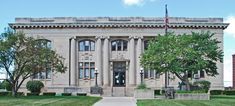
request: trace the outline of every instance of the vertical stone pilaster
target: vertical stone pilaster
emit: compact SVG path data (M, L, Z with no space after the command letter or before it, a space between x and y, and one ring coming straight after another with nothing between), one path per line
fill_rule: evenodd
M102 86L109 86L109 81L110 83L109 78L109 37L105 37L104 39L103 54L103 79L104 85Z
M134 37L130 37L130 43L128 44L130 44L129 48L130 52L129 51L130 55L129 54L130 58L130 62L129 75L129 86L135 86L135 75L136 77L135 70L136 72L135 67L135 46L133 45L135 45L134 41Z
M96 52L95 50L96 54L96 68L98 68L98 74L99 72L98 76L97 81L98 79L98 85L100 85L101 87L102 83L102 79L103 81L102 76L102 72L103 74L102 69L102 52L101 48L102 48L101 42L101 38L100 37L96 37L96 50L95 48Z
M101 42L101 38L100 37L96 37L96 50L95 48L96 52L96 68L98 68L98 74L99 72L98 76L97 81L98 79L98 85L101 86L102 84L102 72L103 74L102 69L102 52L101 47L102 49Z
M71 86L76 86L76 42L75 38L72 38L71 41L71 55L70 53L71 58L71 62L70 66L71 68L70 67L71 71Z
M142 37L139 37L137 43L136 60L137 58L136 65L136 83L139 84L141 83L140 70L141 66L140 65L140 57L142 53Z

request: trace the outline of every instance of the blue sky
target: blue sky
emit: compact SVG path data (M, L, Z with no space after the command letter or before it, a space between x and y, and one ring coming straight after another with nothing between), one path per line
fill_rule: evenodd
M8 26L7 22L8 23L14 22L14 17L68 17L91 16L149 16L164 17L164 5L168 3L168 8L169 16L174 17L219 17L224 18L224 21L231 23L227 30L224 31L224 75L225 86L231 86L232 82L232 61L232 56L235 52L235 46L232 44L235 44L235 0L1 0L0 5L0 33L4 32L4 28Z

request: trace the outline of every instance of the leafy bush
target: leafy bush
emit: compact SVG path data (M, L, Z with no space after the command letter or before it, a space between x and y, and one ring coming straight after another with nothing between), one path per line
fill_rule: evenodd
M210 90L210 94L213 95L223 95L223 92L225 91L221 90Z
M137 89L147 89L146 84L143 83L139 85L138 84Z
M62 93L62 96L71 96L73 94L71 93Z
M12 89L11 85L10 84L7 80L4 80L1 84L1 88L8 90L6 91L11 91Z
M39 96L39 93L27 93L27 96Z
M44 91L43 96L55 96L57 94L54 92L45 92Z
M0 96L10 96L11 94L11 92L0 92Z
M209 89L211 84L209 81L203 80L201 81L194 82L194 86L195 85L199 87L199 90L205 90L207 93Z
M161 90L154 90L154 94L157 95L161 95Z
M225 90L223 93L226 95L235 95L235 90Z
M19 96L25 96L24 93L25 92L17 92L16 95Z
M30 91L32 92L30 93L40 93L42 87L43 89L44 85L41 81L28 81L26 85L26 88Z
M77 96L87 96L87 93L77 93Z
M175 92L178 93L207 93L206 90L199 90L187 91L183 90L179 90Z

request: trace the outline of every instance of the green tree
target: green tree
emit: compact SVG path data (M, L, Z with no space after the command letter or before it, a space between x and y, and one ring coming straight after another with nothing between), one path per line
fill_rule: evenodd
M187 73L191 72L192 73L196 73L199 71L205 71L208 76L214 76L218 74L217 69L216 62L222 62L223 58L223 53L221 49L220 49L218 45L221 42L219 41L213 37L215 35L208 32L204 33L195 33L193 32L190 34L175 35L174 33L167 33L169 34L163 36L159 35L152 41L150 43L147 50L142 54L141 59L141 65L146 68L154 69L161 73L170 72L174 74L176 76L183 82L187 85L187 90L190 90L190 84Z
M47 41L42 39L41 40L35 39L32 37L26 37L24 33L22 32L16 32L10 29L8 29L3 33L1 34L0 41L0 70L2 70L6 71L9 77L10 78L6 79L10 84L12 89L12 95L16 97L16 93L22 84L25 80L26 79L46 69L48 66L52 68L52 71L64 73L62 72L65 72L66 68L63 63L64 62L64 58L60 56L54 51L49 48L45 47L45 45Z

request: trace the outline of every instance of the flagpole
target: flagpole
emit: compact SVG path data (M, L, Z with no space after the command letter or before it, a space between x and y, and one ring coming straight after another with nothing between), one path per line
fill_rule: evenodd
M165 35L167 35L168 27L168 17L167 4L165 6ZM166 70L165 75L165 90L167 88L169 83L168 76L168 72Z

